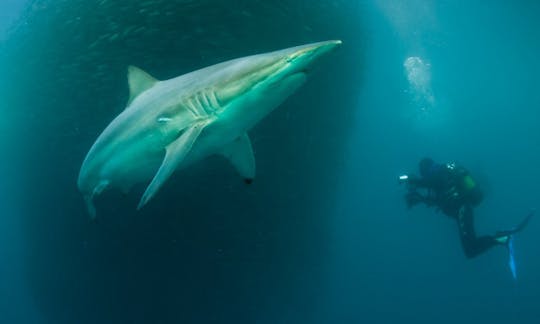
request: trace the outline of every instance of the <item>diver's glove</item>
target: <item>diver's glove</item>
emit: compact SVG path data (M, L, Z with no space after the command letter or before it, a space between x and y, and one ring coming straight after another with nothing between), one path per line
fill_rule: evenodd
M421 194L414 190L411 190L405 195L405 199L407 206L409 209L416 205L425 201L425 199Z

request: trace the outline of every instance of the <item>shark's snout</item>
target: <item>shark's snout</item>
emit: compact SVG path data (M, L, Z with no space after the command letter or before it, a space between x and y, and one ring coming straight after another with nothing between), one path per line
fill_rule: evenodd
M342 44L342 40L330 40L321 42L308 44L299 46L291 49L294 53L290 56L297 57L301 57L307 55L318 57L329 52L330 52Z
M309 70L312 65L322 57L336 49L336 48L343 43L339 40L331 40L327 41L303 45L289 49L286 55L286 59L290 66L293 73L298 72L305 72Z

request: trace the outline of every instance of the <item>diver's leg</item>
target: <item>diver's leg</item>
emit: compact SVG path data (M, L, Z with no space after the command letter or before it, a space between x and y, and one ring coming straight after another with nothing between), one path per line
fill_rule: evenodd
M457 219L460 236L464 252L467 258L473 258L493 247L500 244L493 236L487 236L477 237L474 228L474 217L473 208L468 205L464 205L459 210Z

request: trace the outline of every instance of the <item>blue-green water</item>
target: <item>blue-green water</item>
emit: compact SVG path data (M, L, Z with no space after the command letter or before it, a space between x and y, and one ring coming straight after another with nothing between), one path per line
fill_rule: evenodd
M519 280L513 281L503 247L471 260L464 258L454 221L428 208L406 209L396 177L403 172L415 171L418 160L427 155L440 161L457 160L468 167L487 192L476 212L477 232L486 234L515 225L533 207L539 207L540 157L539 106L540 5L530 2L484 1L220 1L216 0L84 1L30 1L21 12L22 0L1 2L0 43L1 162L0 275L0 321L8 323L258 323L538 323L540 297L538 252L540 224L536 218L515 241ZM253 185L246 186L227 163L216 157L177 173L143 211L134 211L143 186L126 196L112 190L97 200L99 222L91 224L75 182L82 160L99 133L123 108L127 99L126 66L136 64L162 80L228 59L326 39L343 39L343 46L313 71L307 84L250 132L257 162L257 178Z

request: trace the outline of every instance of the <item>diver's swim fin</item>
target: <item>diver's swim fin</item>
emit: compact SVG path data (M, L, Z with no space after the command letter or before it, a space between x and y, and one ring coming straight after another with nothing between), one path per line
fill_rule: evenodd
M523 230L528 224L533 215L535 214L536 210L532 209L522 221L515 227L511 229L502 231L498 231L496 234L496 237L509 236L510 236L519 232Z
M515 261L514 244L514 237L512 236L510 236L507 244L508 248L509 256L509 263L508 263L513 276L514 280L517 280L517 270Z
M524 229L528 224L535 212L533 208L527 215L517 226L509 230L497 232L496 237L500 238L507 237L506 243L505 243L508 249L509 255L509 266L513 276L514 280L517 280L517 269L515 261L514 239L514 235Z

